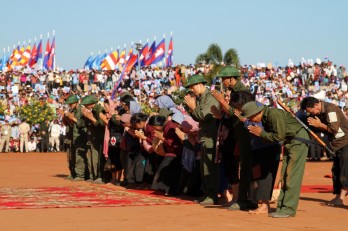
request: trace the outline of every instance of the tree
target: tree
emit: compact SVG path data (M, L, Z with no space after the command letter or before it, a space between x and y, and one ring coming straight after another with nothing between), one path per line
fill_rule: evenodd
M35 99L31 100L29 103L25 105L20 108L20 117L21 119L26 118L28 123L31 124L39 124L43 122L46 118L50 120L51 121L54 119L55 115L53 108L46 102L41 102Z
M208 57L206 53L201 53L203 54L198 55L195 62L197 64L203 63L204 64L208 64L209 62L209 61Z
M237 68L239 67L239 59L237 51L233 48L229 48L231 49L227 50L224 56L224 60L223 58L225 64L227 65L231 65Z
M210 65L211 64L220 64L222 60L222 53L221 49L218 44L214 44L216 43L209 45L207 52L206 53L208 57Z

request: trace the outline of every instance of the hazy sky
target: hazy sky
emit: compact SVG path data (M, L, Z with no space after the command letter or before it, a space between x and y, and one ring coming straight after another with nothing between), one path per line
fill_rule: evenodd
M43 34L43 47L45 47L48 31L52 39L52 30L56 31L56 65L66 69L81 68L91 52L95 54L106 49L121 47L126 43L129 49L132 40L137 43L140 39L144 43L148 37L151 44L155 35L158 43L166 33L166 42L168 47L171 31L173 32L174 50L174 64L189 64L194 62L198 54L205 52L210 43L218 43L224 52L230 48L235 48L238 52L242 64L255 64L259 62L286 64L290 57L297 64L302 57L314 59L318 57L322 59L327 56L337 64L348 65L348 21L347 17L348 1L340 0L325 1L321 0L245 0L241 1L227 0L182 0L170 1L160 0L146 1L136 0L128 1L106 0L93 1L89 0L64 0L54 1L34 0L30 1L13 0L1 2L1 14L2 28L0 38L0 54L2 55L3 49L23 41L33 40Z

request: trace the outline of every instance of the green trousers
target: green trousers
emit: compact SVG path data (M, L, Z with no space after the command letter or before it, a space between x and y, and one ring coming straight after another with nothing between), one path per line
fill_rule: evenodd
M300 141L294 140L289 140L291 141L285 142L283 159L282 163L281 176L282 186L278 200L277 208L277 212L294 216L296 213L299 201L300 193L307 155L308 155L308 145ZM304 129L302 129L297 133L296 137L298 137L309 140L308 132Z
M70 176L75 177L76 177L75 169L76 159L76 151L74 146L70 144L67 144L67 161L70 174Z
M102 168L102 164L103 164L101 160L102 154L102 145L100 144L89 144L91 145L87 145L87 159L89 175L90 179L94 179L101 178L103 169Z
M202 144L202 154L200 162L201 176L203 184L203 186L204 194L209 197L213 199L217 199L218 197L219 179L219 164L215 163L215 159L216 151L213 139L206 139Z
M86 170L87 170L87 162L86 149L87 148L78 146L79 147L75 147L75 171L76 177L81 178L85 178L89 175Z

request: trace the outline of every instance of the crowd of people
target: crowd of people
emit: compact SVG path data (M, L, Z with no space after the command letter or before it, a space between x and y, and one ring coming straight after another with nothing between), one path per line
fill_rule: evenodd
M229 210L249 210L250 214L270 213L270 202L280 161L282 157L281 188L276 212L269 214L275 218L288 218L296 215L306 158L310 160L333 159L333 181L335 198L327 204L335 207L343 205L347 189L348 148L347 105L348 93L347 88L348 76L344 66L337 67L328 61L313 64L305 63L285 67L259 66L242 66L238 68L226 65L222 67L210 85L206 84L208 80L203 76L213 69L211 65L179 66L172 68L142 68L139 72L134 69L117 86L120 75L120 71L41 71L25 70L0 73L0 98L3 114L1 130L1 152L66 151L68 156L69 179L75 181L86 181L100 184L109 182L126 187L144 187L160 191L169 196L184 195L203 196L199 203L204 206L221 203L220 198L224 199ZM19 113L21 107L30 103L32 99L48 102L56 117L51 121L47 119L39 124L30 124ZM278 108L277 99L283 102L331 147L335 155L328 154L310 138L306 129L289 113Z

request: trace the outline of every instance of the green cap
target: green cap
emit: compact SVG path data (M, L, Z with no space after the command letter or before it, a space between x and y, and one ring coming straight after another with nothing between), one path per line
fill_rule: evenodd
M174 113L166 108L161 108L159 111L159 116L164 116L162 117L168 118L168 116L173 115L171 114L175 114Z
M244 105L241 110L243 114L244 117L249 118L257 114L263 110L264 108L264 106L259 106L255 103L257 102L251 101L253 102L249 102Z
M220 71L217 76L222 78L227 77L240 77L240 73L238 69L234 67L230 66L226 66L224 67L220 70Z
M96 96L94 95L87 95L89 96L84 96L86 97L82 98L81 103L83 105L94 104L98 102L98 100Z
M78 102L79 99L78 98L76 95L71 95L66 99L65 104L72 104Z
M187 82L185 86L187 88L192 85L199 83L207 83L206 78L205 80L204 76L200 75L191 75L193 76L189 77Z

